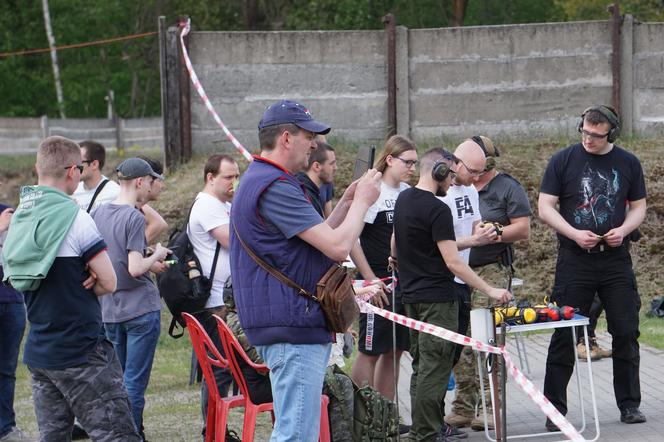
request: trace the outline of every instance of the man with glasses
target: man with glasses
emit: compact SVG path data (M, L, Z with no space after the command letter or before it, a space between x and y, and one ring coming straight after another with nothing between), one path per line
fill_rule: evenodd
M581 141L558 152L551 158L542 179L538 204L540 218L557 232L559 246L552 300L559 305L569 305L577 308L587 317L596 292L607 313L608 329L612 336L614 391L621 421L625 423L642 423L647 419L639 409L641 398L639 376L639 317L640 301L628 246L628 237L643 221L646 211L646 187L641 164L636 156L614 144L620 130L620 123L616 112L607 106L594 106L583 113L578 129L581 134ZM569 327L555 330L550 343L546 367L544 394L563 415L567 413L567 386L574 368L573 344ZM547 419L546 426L549 431L557 431L557 426Z
M75 416L93 440L139 441L122 380L122 370L111 343L103 337L100 299L116 289L116 276L104 241L91 217L70 198L80 180L82 165L79 145L69 139L54 136L45 139L39 147L36 164L39 185L22 187L19 205L12 219L3 249L4 282L9 282L15 289L24 293L30 327L24 350L24 361L31 373L35 412L42 441L70 440Z
M106 158L106 152L104 146L94 141L86 140L79 143L81 153L83 169L81 175L81 180L76 189L73 195L81 208L89 213L96 208L115 199L120 191L119 185L102 174Z

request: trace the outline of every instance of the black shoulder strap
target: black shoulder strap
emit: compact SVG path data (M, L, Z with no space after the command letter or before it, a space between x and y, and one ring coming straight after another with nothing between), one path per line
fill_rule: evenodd
M214 283L214 277L219 254L220 252L221 244L217 241L214 258L213 259L210 276L209 277L211 287Z
M98 196L105 186L109 181L109 179L104 179L98 186L94 193L90 202L86 210L87 213L91 213L90 212Z

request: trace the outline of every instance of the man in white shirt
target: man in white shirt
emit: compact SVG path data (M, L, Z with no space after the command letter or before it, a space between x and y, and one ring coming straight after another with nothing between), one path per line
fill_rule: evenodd
M91 213L94 208L113 200L118 196L120 189L119 185L102 174L102 170L104 166L106 154L104 146L94 141L85 140L79 143L81 149L82 163L84 168L81 174L81 179L73 196L83 210Z
M212 280L212 289L204 310L196 315L212 340L220 351L222 349L216 323L211 314L220 314L225 318L223 294L224 285L230 275L229 248L229 234L231 201L240 175L238 165L232 157L224 154L215 154L208 159L204 167L204 188L197 196L190 213L187 232L195 254L199 260L202 272L208 278L211 274L216 251L219 244L218 255ZM222 397L227 395L231 379L230 371L215 368L214 372L218 387ZM203 382L201 393L203 420L205 426L208 398L207 385Z
M467 139L459 145L452 156L456 162L455 173L452 184L443 200L452 212L457 248L465 263L469 263L471 247L479 247L499 240L498 232L492 223L483 224L480 212L479 195L473 184L477 181L483 172L486 164L486 157L481 147L471 139ZM467 334L470 320L471 300L471 288L460 279L455 277L456 288L459 295L459 333ZM475 423L481 422L483 427L483 420L479 419L475 422L472 418L460 420L456 414L449 414L445 419L448 424L461 427L471 425L471 421ZM457 345L454 357L454 366L458 362L464 346ZM489 427L493 428L492 412L488 408L489 422ZM469 375L455 370L455 376L464 376ZM477 291L477 296L483 296Z

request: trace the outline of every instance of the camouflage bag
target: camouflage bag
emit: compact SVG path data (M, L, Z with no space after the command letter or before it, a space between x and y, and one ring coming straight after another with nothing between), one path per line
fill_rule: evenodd
M385 398L376 390L368 385L361 387L354 386L355 391L354 398L353 429L355 442L392 441L397 441L399 438L399 420L396 403Z
M327 368L324 380L324 386L323 391L329 398L329 403L328 410L330 425L331 442L353 442L353 419L354 397L354 390L353 383L349 376L342 371L336 364Z

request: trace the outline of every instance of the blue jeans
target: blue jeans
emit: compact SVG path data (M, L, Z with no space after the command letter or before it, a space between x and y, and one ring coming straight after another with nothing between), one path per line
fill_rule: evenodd
M142 428L142 416L145 403L144 395L148 384L155 352L160 332L160 311L145 314L133 319L120 323L104 323L108 339L112 342L124 372L124 382L132 409L132 414L138 430Z
M299 344L279 343L265 346L256 346L257 351L270 369L270 377L276 421L271 437L270 442L288 441L311 442L317 441L319 436L321 397L324 377L331 350L331 344Z
M15 375L16 370L20 344L23 336L26 320L26 311L24 303L0 303L0 437L5 435L16 425L13 405L14 401L15 383L16 380Z

